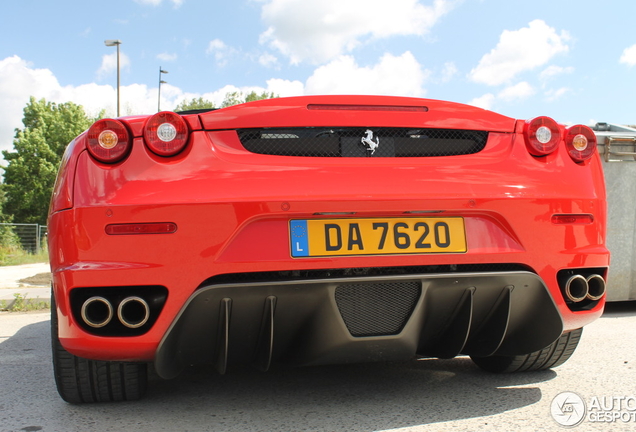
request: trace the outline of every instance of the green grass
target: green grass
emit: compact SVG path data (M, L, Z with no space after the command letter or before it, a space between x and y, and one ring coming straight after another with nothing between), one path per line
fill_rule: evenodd
M15 299L9 303L5 300L0 300L0 311L21 312L25 312L42 310L50 308L50 303L46 301L39 300L39 298L33 299L28 299L25 295L18 293L13 294Z
M6 266L26 264L37 263L42 263L50 261L49 260L48 252L44 247L40 253L34 254L25 251L21 248L17 247L12 247L0 246L0 266Z

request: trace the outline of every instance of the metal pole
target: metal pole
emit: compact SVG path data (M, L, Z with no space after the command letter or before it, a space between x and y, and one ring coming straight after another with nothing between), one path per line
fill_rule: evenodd
M121 40L104 40L106 46L116 46L117 51L116 56L117 54L117 117L121 116L120 115L120 48Z
M116 43L117 51L117 117L120 117L120 43Z
M39 254L40 252L41 245L40 244L40 226L41 225L37 224L36 235L36 254Z
M160 103L161 85L162 81L161 76L162 70L160 65L159 71L159 75L158 94L158 112L162 111L161 110L160 107Z
M159 113L161 111L160 106L160 98L161 88L161 84L167 83L167 82L162 80L162 74L166 74L169 72L164 70L163 70L160 65L159 71L159 75L158 94L158 111Z

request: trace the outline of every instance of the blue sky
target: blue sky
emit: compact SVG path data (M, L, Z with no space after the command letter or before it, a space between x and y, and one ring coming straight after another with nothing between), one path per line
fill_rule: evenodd
M636 3L632 0L532 0L226 0L21 0L1 3L0 18L0 149L11 148L14 128L21 126L22 111L30 95L56 102L72 101L83 105L91 115L105 108L108 115L115 115L116 87L115 47L105 47L105 39L121 39L121 80L122 114L156 113L159 66L168 71L162 90L161 109L172 109L182 100L201 96L220 104L227 91L270 91L282 96L309 94L385 94L424 97L472 104L523 120L545 114L562 123L588 123L598 121L636 125Z

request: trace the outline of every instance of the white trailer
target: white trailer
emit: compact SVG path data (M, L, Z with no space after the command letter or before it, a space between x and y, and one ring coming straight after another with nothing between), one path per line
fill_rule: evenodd
M608 281L607 294L607 301L617 301L636 300L636 128L606 123L597 123L593 128L597 137L599 152L602 158L607 190L608 210L607 233L607 246L611 253L611 262Z

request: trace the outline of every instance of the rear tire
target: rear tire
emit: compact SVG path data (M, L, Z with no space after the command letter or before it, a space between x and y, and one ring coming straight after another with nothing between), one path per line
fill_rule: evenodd
M52 292L51 297L51 330L52 352L54 374L58 392L65 401L73 404L103 402L129 401L140 399L145 392L147 385L147 365L143 363L132 363L90 360L75 356L64 349L59 341L57 311L54 296Z
M495 373L506 373L544 370L559 366L567 361L574 352L580 340L583 328L580 328L561 335L557 340L547 347L539 351L524 355L508 356L471 357L474 363L481 368L487 371Z

